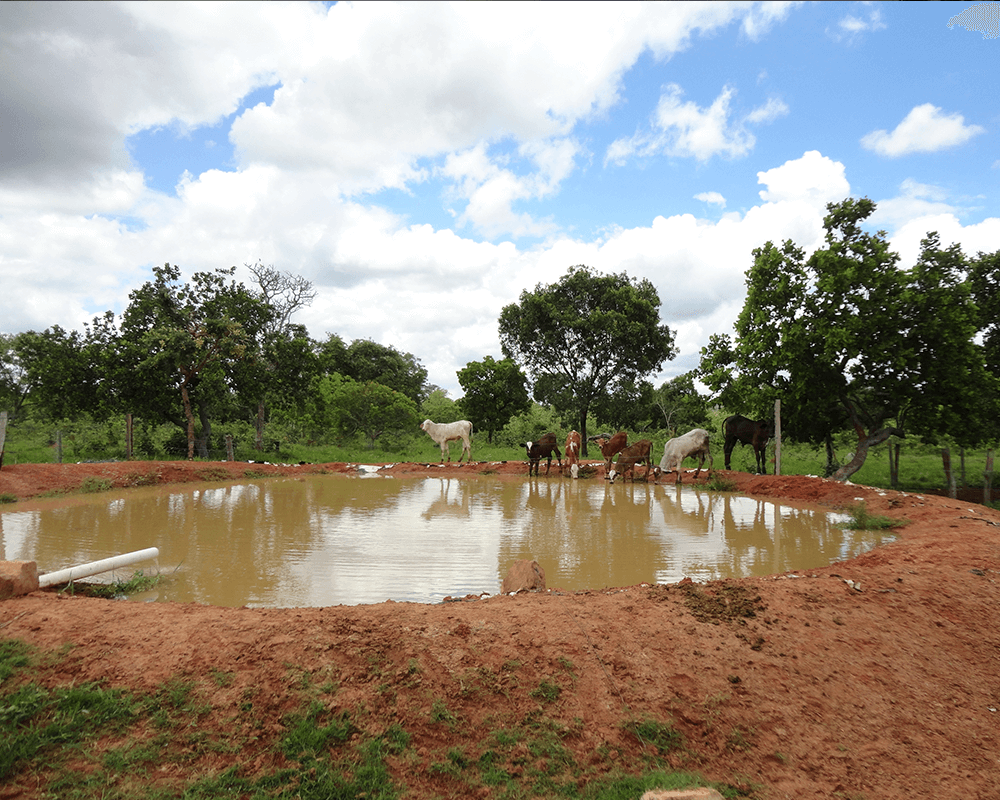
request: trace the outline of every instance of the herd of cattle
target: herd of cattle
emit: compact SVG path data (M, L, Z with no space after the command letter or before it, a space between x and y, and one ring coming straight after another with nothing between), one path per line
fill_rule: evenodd
M681 466L687 458L698 458L697 478L707 458L711 471L710 433L697 427L682 436L667 440L658 467L652 464L652 441L641 440L629 445L626 432L599 434L588 439L597 445L603 455L605 475L612 484L619 475L624 480L628 475L635 481L635 467L645 465L644 481L652 476L655 483L661 476L674 471L677 483L681 483ZM727 418L723 424L725 468L731 470L731 454L737 443L750 445L754 449L757 472L766 474L766 446L773 433L771 424L766 420L752 420L737 414ZM447 442L462 439L463 451L458 461L465 457L471 461L472 424L467 421L439 424L427 419L419 426L441 447L442 461L451 460ZM555 433L546 433L536 441L525 443L529 475L538 475L541 458L547 458L546 475L550 470L554 454L561 472L563 459ZM567 465L573 478L579 477L579 461L582 443L580 434L573 429L564 442Z

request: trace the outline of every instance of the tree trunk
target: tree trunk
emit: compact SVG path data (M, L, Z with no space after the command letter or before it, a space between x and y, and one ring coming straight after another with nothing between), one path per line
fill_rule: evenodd
M181 395L184 412L187 423L188 460L193 460L194 454L194 438L195 421L187 386L186 380L182 380L181 385Z
M856 472L863 466L870 448L885 441L891 436L905 437L905 433L894 427L887 427L868 435L863 435L863 431L859 431L859 439L857 449L851 461L844 465L833 474L832 480L844 481Z
M265 412L265 407L262 399L258 404L256 426L256 432L255 449L258 451L263 451L263 436Z
M202 437L198 440L199 444L199 456L206 459L210 456L208 447L211 434L211 421L205 402L199 402L199 417L202 427Z

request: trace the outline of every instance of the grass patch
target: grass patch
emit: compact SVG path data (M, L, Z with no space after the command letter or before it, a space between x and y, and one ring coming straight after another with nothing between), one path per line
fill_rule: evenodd
M709 480L705 482L704 487L712 491L724 491L728 492L737 490L737 485L735 481L725 477L715 470L710 475Z
M127 474L124 479L124 485L128 487L136 487L157 485L161 479L161 474L155 470L151 470L146 472L132 472Z
M138 570L129 578L125 580L120 579L108 584L94 584L88 585L84 593L88 596L110 599L148 591L157 585L161 579L161 575L145 575L142 570Z
M16 495L8 493L0 493L0 504L13 503L19 501Z
M435 698L432 704L430 715L431 722L436 723L443 723L453 730L457 724L458 720L456 716L449 710L443 700L439 698Z
M629 721L623 725L623 730L637 739L641 744L654 746L660 755L665 755L682 747L684 743L682 734L670 724L652 719L648 719L641 721Z
M208 467L196 471L196 476L201 480L210 482L225 481L230 479L230 474L226 469L219 467Z
M555 702L559 697L562 691L561 686L544 678L536 689L531 690L530 695L535 698L547 703Z
M846 511L849 515L849 519L839 524L843 528L855 530L882 530L898 528L906 525L910 521L890 518L882 515L869 514L865 502L861 502L849 507Z
M99 493L108 491L113 487L111 479L100 478L93 476L89 476L81 484L79 491L83 493Z

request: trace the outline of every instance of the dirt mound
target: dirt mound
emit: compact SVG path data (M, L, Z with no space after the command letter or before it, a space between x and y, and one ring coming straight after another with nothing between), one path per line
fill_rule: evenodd
M655 743L634 734L646 720L669 721L683 745L669 752L669 763L764 798L858 798L898 800L948 796L992 800L1000 795L1000 512L959 500L870 489L813 478L728 473L743 493L844 507L863 498L869 512L909 520L896 541L851 560L808 572L731 581L501 596L431 605L386 602L368 606L263 610L114 602L38 592L0 604L2 635L55 651L72 644L52 677L148 691L179 675L202 681L212 699L202 725L240 729L239 706L251 692L259 726L238 755L202 755L189 769L209 772L239 761L248 775L275 767L267 749L296 700L289 672L337 687L324 701L330 712L365 710L356 723L369 733L398 725L413 737L406 755L388 759L393 776L412 798L494 796L488 786L475 787L432 765L446 763L456 747L473 761L496 748L496 731L512 720L536 719L558 728L561 742L580 768L580 783L610 770L640 771ZM27 498L62 488L76 490L88 480L118 486L312 472L352 472L357 466L157 463L5 466L0 472L0 492ZM387 473L525 475L525 463L454 465L396 464ZM535 769L548 756L512 749L501 754L509 771ZM33 778L23 777L1 791L25 797L40 796ZM232 676L224 688L208 680L213 673ZM566 480L554 468L547 480Z

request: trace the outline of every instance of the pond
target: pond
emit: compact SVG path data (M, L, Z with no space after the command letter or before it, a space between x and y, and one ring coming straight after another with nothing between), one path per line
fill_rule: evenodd
M534 559L544 568L548 588L570 590L709 579L763 575L814 568L852 557L895 537L883 532L845 530L837 525L844 517L818 507L708 491L696 486L609 484L603 481L485 476L454 478L363 478L325 475L244 483L136 488L120 492L21 502L0 510L0 559L36 561L41 574L147 547L159 547L159 561L142 563L87 580L127 580L137 568L164 578L153 591L133 599L203 603L222 606L291 607L402 601L437 602L445 597L498 592L509 567L518 559Z

